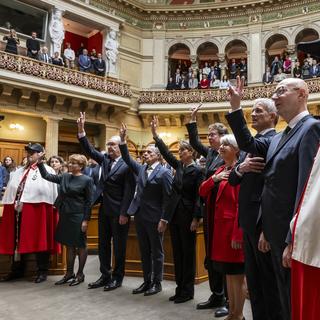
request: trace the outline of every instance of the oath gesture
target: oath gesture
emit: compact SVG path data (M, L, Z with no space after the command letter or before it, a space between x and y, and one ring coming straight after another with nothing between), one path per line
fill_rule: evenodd
M239 108L240 108L241 99L243 95L243 91L245 78L237 76L236 83L236 87L230 86L228 90L229 97L232 110L236 110Z
M159 126L159 122L158 117L154 115L152 118L152 120L150 124L152 134L154 138L158 136L157 133L157 129Z
M190 122L196 122L197 113L200 108L201 108L202 104L201 102L197 107L193 107L191 110L191 117Z
M125 142L126 141L127 133L127 128L125 124L123 123L122 122L121 127L119 131L119 135L121 139L121 142Z
M85 112L80 112L80 116L77 120L78 129L78 133L82 133L86 130L84 130L85 118Z

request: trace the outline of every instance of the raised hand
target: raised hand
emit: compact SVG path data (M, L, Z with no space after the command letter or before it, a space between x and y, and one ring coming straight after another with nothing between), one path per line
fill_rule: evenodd
M125 124L123 123L122 122L121 127L119 131L119 135L121 139L122 142L125 142L127 134L127 128Z
M191 117L190 122L196 122L197 114L198 110L201 108L202 104L201 102L197 107L193 107L191 110Z
M80 116L77 120L78 129L78 133L82 133L86 130L84 130L85 118L85 112L80 112Z
M236 83L236 87L230 86L228 90L229 98L232 110L236 110L240 107L241 99L243 95L244 83L245 79L243 76L240 80L240 76L237 76Z
M158 136L157 131L158 126L159 128L159 122L158 117L154 115L152 118L152 120L150 124L151 130L151 132L154 138Z
M39 163L43 163L43 162L45 155L45 151L43 152L37 153L38 157L37 162Z

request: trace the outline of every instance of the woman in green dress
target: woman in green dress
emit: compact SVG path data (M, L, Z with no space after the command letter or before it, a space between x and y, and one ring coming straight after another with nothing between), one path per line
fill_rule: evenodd
M87 257L87 251L86 234L90 217L94 186L92 178L82 174L82 170L87 164L87 160L85 156L78 154L74 154L69 157L69 173L65 173L58 175L48 173L41 160L38 166L41 174L44 179L60 185L58 196L54 204L58 210L59 214L59 220L55 237L56 241L67 246L67 272L62 279L56 282L57 286L71 281L69 285L74 286L84 282L84 276L83 271ZM74 263L77 252L79 257L79 268L76 276L74 273Z

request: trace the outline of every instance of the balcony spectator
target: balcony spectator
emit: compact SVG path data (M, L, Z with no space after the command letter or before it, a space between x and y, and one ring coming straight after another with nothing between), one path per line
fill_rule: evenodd
M85 72L89 72L91 67L91 61L89 55L88 57L88 53L87 49L83 49L83 55L82 53L79 57L78 63L80 68L80 71Z
M291 74L292 66L292 62L290 57L288 56L290 55L286 55L286 57L283 63L283 70L285 74Z
M80 47L77 51L76 53L76 57L78 57L83 54L83 50L85 49L83 42L82 44L81 42Z
M278 56L275 56L275 57L271 65L271 74L274 76L278 74L278 69L282 67L281 62L279 60Z
M203 73L202 78L202 80L200 82L200 88L203 89L208 89L210 84L210 82L209 81L206 73Z
M309 79L311 77L310 72L310 67L309 63L307 59L304 60L304 65L302 67L302 78L305 79Z
M245 77L246 80L247 78L247 64L244 58L242 58L239 65L240 77Z
M46 47L42 47L41 51L38 56L38 60L41 61L45 62L46 63L52 63L52 60L48 53L48 48Z
M175 77L175 81L176 89L179 89L181 86L182 77L181 76L180 70L178 67L176 70Z
M192 77L193 73L193 69L190 67L188 70L187 77L189 81Z
M73 49L72 50L71 45L70 43L66 43L66 48L64 50L64 54L63 54L65 62L65 66L68 68L72 68L73 70L75 63L75 53Z
M221 88L220 87L220 81L214 73L213 77L210 82L210 88L217 89Z
M278 72L274 77L274 82L278 83L287 78L286 74L282 72L282 69L280 68L279 67Z
M166 89L167 90L174 90L176 89L176 85L175 82L174 82L172 77L170 77L167 84Z
M264 72L262 82L266 85L271 84L273 81L273 75L271 74L271 70L269 66L268 66L265 73Z
M184 75L182 75L181 84L181 85L180 89L184 90L189 89L188 82L188 80L186 76Z
M52 61L50 62L54 65L60 66L64 66L63 60L62 59L59 55L59 52L55 52L53 57L51 59Z
M314 59L312 63L312 66L310 68L310 77L314 78L319 77L320 73L320 70L319 65L318 65L316 60Z
M198 79L197 79L195 74L193 73L191 76L190 80L189 78L189 84L188 82L189 89L197 89L199 84Z
M232 59L231 64L229 68L230 72L230 79L236 79L238 69L238 65L236 63L235 59Z
M208 74L209 75L211 70L208 64L208 62L205 62L204 68L202 70L203 74L206 74L208 78Z
M3 40L8 42L7 43L4 51L12 54L18 54L17 47L19 44L20 46L20 41L18 38L14 29L10 29L9 34L3 37Z
M96 49L93 48L90 53L90 59L93 72L94 70L94 63L98 58L97 59L97 54Z
M312 67L313 58L312 58L310 53L307 53L307 56L304 60L304 62L307 61L310 67L311 65Z
M225 74L222 78L221 82L220 83L220 87L218 88L223 89L228 89L230 85L230 83L226 75Z
M300 65L300 63L298 60L295 64L295 66L293 70L293 76L296 78L302 78L302 69Z
M95 74L101 76L105 76L106 68L106 64L104 60L102 58L102 54L100 53L99 52L97 58L94 62L94 68Z
M217 79L221 80L221 69L219 65L218 61L215 61L213 66L214 70L214 74L216 75Z
M37 35L37 33L33 31L31 34L31 38L28 38L26 42L27 52L27 56L34 59L38 59L38 55L40 51L40 42L36 39Z

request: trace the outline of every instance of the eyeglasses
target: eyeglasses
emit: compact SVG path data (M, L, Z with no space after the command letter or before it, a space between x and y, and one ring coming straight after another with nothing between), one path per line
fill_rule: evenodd
M272 96L276 95L275 96L279 97L285 93L286 92L292 90L298 90L301 88L293 87L295 88L280 87L274 91L272 95Z

